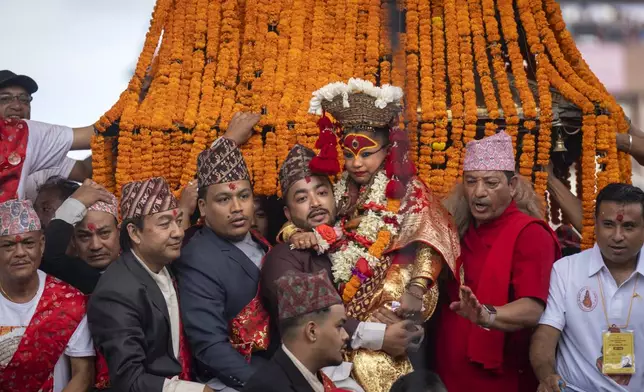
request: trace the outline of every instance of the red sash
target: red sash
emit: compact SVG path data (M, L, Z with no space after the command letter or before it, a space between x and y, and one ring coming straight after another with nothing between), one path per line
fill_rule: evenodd
M0 202L4 202L18 197L17 193L21 175L25 159L29 132L27 124L23 120L4 119L0 119Z
M110 388L109 371L108 366L104 356L103 356L96 347L95 378L95 389L100 390L104 390Z
M270 316L261 303L259 285L255 296L229 324L230 336L230 340L233 347L250 362L251 356L254 351L258 351L267 350L270 342L269 337L269 324ZM270 249L270 245L260 234L251 229L251 234L255 239L263 244L266 248Z
M524 214L520 213L507 220L507 224L497 236L503 240L496 240L489 251L476 288L476 295L479 301L484 304L493 304L500 306L509 303L509 291L511 279L512 262L516 240L523 229L530 224L534 223L542 225L552 236L554 243L558 244L556 236L546 222ZM471 361L482 364L485 369L498 370L502 369L506 334L497 330L486 330L482 328L470 328L468 340L468 356ZM560 251L557 249L556 259L560 258Z
M179 327L180 331L179 342L179 356L178 360L181 366L182 371L178 378L181 380L188 381L192 381L191 373L192 363L192 356L189 345L187 343L181 319L180 318ZM177 293L178 298L178 293L175 281L175 290Z
M53 388L53 372L56 364L62 355L70 339L86 312L87 297L71 286L51 276L47 276L45 283L45 288L37 306L36 310L19 344L16 352L7 366L0 373L0 390L4 392L51 392Z

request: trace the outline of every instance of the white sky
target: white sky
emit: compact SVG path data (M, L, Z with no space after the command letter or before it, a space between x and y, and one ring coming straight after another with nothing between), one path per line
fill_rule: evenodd
M35 79L39 86L32 105L32 119L47 122L71 126L84 126L95 122L116 100L127 85L144 41L155 0L0 0L0 12L3 16L2 28L5 33L0 41L0 69L8 69L19 74L26 74ZM87 156L88 152L72 154L77 158Z

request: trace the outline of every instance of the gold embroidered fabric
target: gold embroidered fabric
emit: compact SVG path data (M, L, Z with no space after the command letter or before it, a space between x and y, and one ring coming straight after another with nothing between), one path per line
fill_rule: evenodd
M444 262L449 266L455 277L459 277L458 261L460 254L460 247L458 233L448 213L420 180L415 179L409 183L407 194L401 203L400 213L403 218L400 231L378 264L373 269L373 275L363 282L353 298L346 306L348 316L364 321L368 321L375 311L382 307L391 307L393 301L400 301L407 285L413 277L421 277L435 281L440 273ZM348 357L353 363L353 375L366 392L388 392L397 379L413 370L407 357L395 359L383 352L376 352L362 349L350 353ZM423 298L423 320L430 319L436 308L439 294L437 285L432 285ZM395 255L403 251L413 251L414 261L410 263L391 264Z
M366 392L388 392L393 384L399 377L413 371L412 367L407 357L395 359L383 352L376 352L362 349L352 352L348 357L353 363L353 376ZM347 307L350 315L362 321L368 320L376 310L383 306L391 309L392 301L399 301L403 294L406 286L411 279L414 266L410 264L395 264L388 267L385 272L380 284L372 289L362 299L356 300L357 294ZM424 320L430 319L436 308L439 294L437 285L433 285L423 298L423 304L424 310L422 316Z
M414 178L409 184L407 194L402 201L400 212L403 216L403 220L399 234L393 240L386 253L390 253L404 248L415 243L423 243L437 251L451 269L453 276L460 277L458 262L460 255L460 245L458 232L452 218L440 202L418 178Z
M438 278L442 270L443 260L441 256L431 248L424 244L421 244L416 253L416 258L412 272L412 279L421 278L429 280L433 284Z

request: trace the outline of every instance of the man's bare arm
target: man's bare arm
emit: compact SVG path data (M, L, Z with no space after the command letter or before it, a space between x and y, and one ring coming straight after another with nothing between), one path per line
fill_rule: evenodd
M73 181L82 182L86 179L91 178L92 174L92 157L90 156L84 160L80 161L76 161L70 173L68 178Z
M576 230L581 233L582 229L582 223L583 217L581 200L572 193L565 184L550 172L547 185L550 193L559 204L563 213L568 219Z
M560 391L559 382L561 378L556 372L555 366L556 356L556 349L561 333L559 330L548 325L540 325L533 334L530 349L530 360L535 374L540 382L539 391Z
M90 144L92 136L96 133L93 125L90 126L83 127L77 128L73 128L73 141L70 150L85 150L90 149Z
M544 306L542 302L532 298L521 298L502 306L496 307L497 313L495 321L488 327L505 332L512 332L536 326L544 310Z
M87 392L92 388L95 377L95 357L70 357L71 371L71 380L63 390L63 392Z

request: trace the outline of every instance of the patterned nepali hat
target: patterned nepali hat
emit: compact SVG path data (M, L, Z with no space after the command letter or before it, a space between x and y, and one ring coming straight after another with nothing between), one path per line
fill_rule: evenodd
M280 169L279 180L281 188L282 196L285 197L287 192L294 183L302 179L316 175L312 171L309 164L315 156L315 152L308 148L297 143L289 152Z
M197 175L199 188L207 187L211 185L225 183L242 180L250 180L248 169L241 152L234 141L222 137L214 142L210 149L204 151L199 154L197 162Z
M278 299L278 312L280 320L287 319L303 315L324 309L334 305L343 303L336 289L331 282L325 270L315 274L307 274L290 271L285 275L276 280Z
M502 131L494 135L478 140L470 141L466 146L463 171L515 171L515 161L511 136Z
M127 183L123 186L120 206L121 210L121 216L123 220L147 215L151 215L177 208L178 202L164 178L160 177L156 177L143 181L135 181Z
M30 200L22 200L12 199L0 204L0 236L15 235L41 230L41 224Z
M118 219L118 200L114 195L110 193L110 203L107 203L100 201L97 202L88 208L88 211L95 211L108 213L112 215Z

